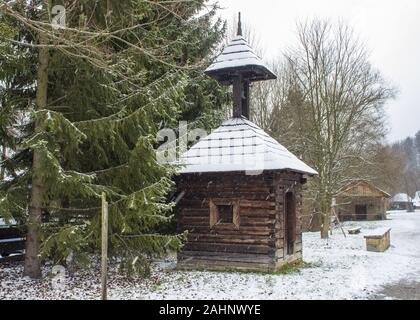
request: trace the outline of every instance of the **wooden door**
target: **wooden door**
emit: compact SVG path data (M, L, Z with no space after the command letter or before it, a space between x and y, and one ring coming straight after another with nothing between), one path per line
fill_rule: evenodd
M356 220L367 220L367 205L357 205L356 204L355 209Z
M296 212L295 197L292 192L287 192L285 198L285 238L286 254L289 255L294 254L294 246L296 239Z

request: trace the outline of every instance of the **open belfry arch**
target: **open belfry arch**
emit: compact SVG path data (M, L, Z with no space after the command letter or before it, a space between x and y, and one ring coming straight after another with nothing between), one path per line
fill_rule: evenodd
M183 249L178 255L178 268L228 270L235 269L274 272L285 263L302 258L302 187L307 177L318 173L300 160L255 124L248 120L249 114L249 91L251 82L275 79L276 75L264 64L242 35L241 20L239 15L238 34L224 49L204 73L225 85L233 85L233 117L227 120L210 134L202 139L181 156L180 162L183 166L177 179L177 190L184 195L179 202L178 228L180 232L188 230L188 239Z

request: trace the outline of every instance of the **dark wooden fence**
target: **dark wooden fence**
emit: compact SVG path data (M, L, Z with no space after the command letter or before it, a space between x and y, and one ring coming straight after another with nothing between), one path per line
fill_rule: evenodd
M0 226L0 262L3 262L12 260L16 260L23 257L23 252L25 245L25 236L23 232L19 228L15 226ZM12 259L10 258L15 257Z

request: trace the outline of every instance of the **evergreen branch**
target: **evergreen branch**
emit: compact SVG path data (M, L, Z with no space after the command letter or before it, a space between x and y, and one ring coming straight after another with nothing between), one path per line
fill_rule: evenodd
M55 31L51 23L40 21L32 20L25 17L14 11L5 4L0 6L0 10L24 23L24 24L38 33L46 35L59 42L63 41L69 43L64 46L57 43L48 44L43 44L42 47L46 47L55 49L60 48L86 48L86 45L82 47L79 43L68 40L68 37L63 37L61 30ZM171 68L178 69L191 70L195 68L195 67L187 65L183 66L168 62L160 58L154 53L148 50L130 42L115 34L123 32L126 28L121 29L110 32L105 32L102 30L99 32L88 31L81 29L66 27L64 31L82 35L87 35L93 38L89 39L91 40L95 38L105 38L112 39L125 44L130 47L138 51L151 59ZM32 44L30 45L36 48L41 46L40 44ZM94 53L95 48L91 47L89 52ZM13 39L9 39L9 41L14 41ZM88 58L88 55L83 57ZM96 54L100 57L99 53Z
M86 120L74 122L75 125L88 125L94 123L111 121L115 120L115 122L122 122L131 118L137 115L141 112L147 107L160 100L169 97L169 94L174 93L170 90L166 90L160 95L156 98L154 100L150 101L127 116L121 117L125 112L128 108L128 107L123 108L123 109L115 114L110 115L105 117L89 120ZM172 88L172 90L174 90L178 89L176 88Z
M62 124L64 124L73 129L79 137L83 138L87 138L86 134L84 133L78 128L74 124L74 123L69 120L65 117L64 118L63 114L52 110L45 109L41 109L33 112L36 114L42 114L46 115L47 119L47 120L51 120L51 114L52 114L57 117L60 122L61 120Z
M93 171L84 174L90 175L91 174L100 174L110 172L110 171L119 169L123 168L127 168L129 167L129 163L128 162L117 166L111 167L105 169Z
M62 211L75 212L85 212L101 210L101 207L97 207L81 208L60 207L52 206L46 206L43 208L49 209Z
M164 177L161 177L159 180L152 184L134 192L130 194L125 196L121 199L113 202L108 205L113 206L120 204L123 201L135 198L138 194L143 193L148 190L160 185L161 183L165 182L167 183L168 182L168 178Z
M167 235L155 234L139 234L137 235L119 235L120 237L129 239L138 238L147 238L149 237L165 239L169 237Z

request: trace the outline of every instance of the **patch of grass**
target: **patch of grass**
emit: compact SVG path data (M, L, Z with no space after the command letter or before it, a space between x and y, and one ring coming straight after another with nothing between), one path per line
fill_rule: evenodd
M170 271L173 272L203 272L224 274L228 273L241 274L249 274L267 276L265 275L288 274L299 273L301 269L319 267L321 263L317 262L307 262L299 259L292 262L284 264L279 270L274 272L270 271L259 271L254 269L238 268L239 269L226 267L226 268L221 267L215 268L197 267L192 269L186 268L176 268Z
M176 279L176 282L180 284L184 282L185 282L186 278L184 274L180 274Z
M159 279L160 280L156 280L152 285L151 283L151 291L156 292L160 290L162 286L163 282L163 281Z
M297 260L289 263L287 263L280 268L276 273L277 274L283 274L285 275L289 274L300 273L302 268L312 268L318 266L314 263L306 262L301 259Z

